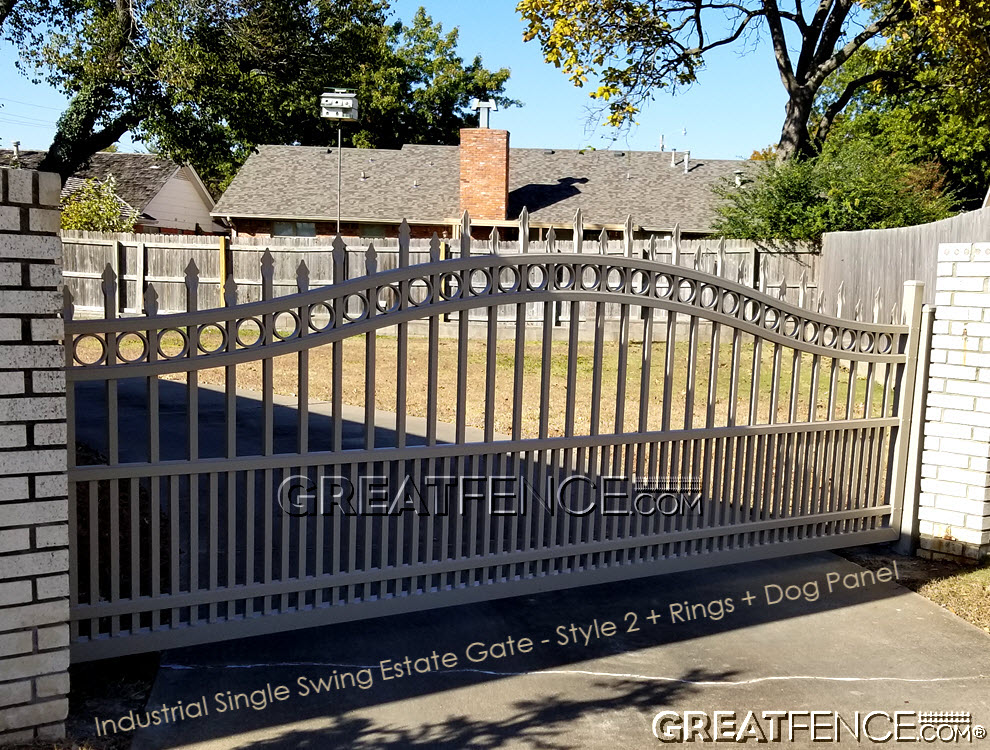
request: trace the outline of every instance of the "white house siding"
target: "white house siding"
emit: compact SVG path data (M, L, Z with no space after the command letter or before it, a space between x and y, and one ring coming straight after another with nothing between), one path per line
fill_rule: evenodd
M182 167L176 173L164 186L145 208L144 213L154 218L155 221L140 222L145 226L195 230L197 222L203 231L210 232L213 227L213 220L210 214L212 208L193 181L186 167Z

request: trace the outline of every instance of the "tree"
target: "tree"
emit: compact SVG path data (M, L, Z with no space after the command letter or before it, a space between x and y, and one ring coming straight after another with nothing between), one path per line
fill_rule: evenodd
M714 189L722 201L716 207L717 218L712 231L727 237L752 239L775 251L791 251L800 243L820 250L824 232L909 226L945 218L955 212L956 198L947 191L936 164L910 164L901 154L878 151L867 142L854 142L829 147L818 157L763 161L755 164L741 187L728 180Z
M92 177L63 201L61 217L61 228L66 229L105 232L133 232L136 217L133 211L127 211L127 207L117 198L115 178L111 174L104 182Z
M768 31L779 74L788 97L777 153L781 157L813 154L817 148L809 128L817 96L825 84L860 48L883 42L884 36L925 14L912 0L822 0L807 14L801 0L792 0L786 9L776 0L519 0L517 8L527 25L524 39L538 41L546 60L562 69L578 87L595 76L602 84L590 94L610 111L606 122L619 126L631 122L643 103L661 89L675 90L695 81L708 53L717 48L745 43L747 35ZM878 70L850 82L838 98L837 107L883 74ZM986 0L965 0L977 4ZM936 5L947 0L932 0Z
M860 50L823 88L816 105L817 139L824 144L826 137L835 143L865 141L880 153L896 153L907 162L919 165L937 163L945 176L947 184L967 208L979 207L986 193L990 162L990 89L985 75L972 75L971 65L973 54L966 49L944 48L934 35L926 34L911 40L898 36L881 48ZM850 80L884 70L888 71L869 86L859 90L837 114L835 104Z
M344 126L348 142L362 146L387 146L410 142L456 143L458 129L477 121L466 105L472 97L494 98L504 105L515 104L503 94L509 70L488 71L479 57L467 64L457 55L457 30L446 33L421 10L408 28L391 21L388 0L206 0L196 3L174 0L57 0L49 7L40 0L20 0L4 28L5 35L20 46L22 67L72 96L42 168L69 176L95 152L111 145L127 132L159 153L194 165L214 190L222 189L251 150L260 143L332 144L336 142L336 126L318 117L318 95L329 86L357 88L362 107L361 123Z

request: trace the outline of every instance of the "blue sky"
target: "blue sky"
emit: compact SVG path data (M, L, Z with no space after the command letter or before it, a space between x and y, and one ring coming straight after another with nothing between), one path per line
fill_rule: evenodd
M724 48L710 58L696 85L676 95L662 94L639 115L639 126L621 137L613 148L644 150L657 150L662 132L668 149L688 150L702 158L747 158L752 151L776 141L783 118L785 95L766 41L743 54L739 48ZM526 106L493 114L492 126L510 130L512 145L520 147L569 148L604 147L613 130L603 127L590 134L586 132L588 100L587 89L576 89L561 72L542 61L538 44L522 42L523 25L515 11L514 1L488 2L479 0L393 0L397 16L408 21L421 4L444 28L460 27L460 53L466 58L480 53L488 67L509 67L512 71L507 93ZM23 148L44 148L50 143L56 120L64 104L63 96L45 85L35 85L13 70L15 55L8 45L0 48L0 81L0 146L9 148L12 140L20 140ZM135 150L125 140L123 150Z

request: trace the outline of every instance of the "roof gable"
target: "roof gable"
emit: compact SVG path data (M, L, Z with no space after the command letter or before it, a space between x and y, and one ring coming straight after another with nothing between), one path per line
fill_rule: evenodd
M94 178L104 181L111 173L116 179L116 195L120 201L140 214L152 199L179 168L175 161L152 154L98 152L92 156L86 166L76 172L66 181L62 191L63 198L75 191L86 180ZM21 166L36 170L45 156L45 151L21 151L18 161ZM9 166L13 164L13 151L0 149L0 165Z

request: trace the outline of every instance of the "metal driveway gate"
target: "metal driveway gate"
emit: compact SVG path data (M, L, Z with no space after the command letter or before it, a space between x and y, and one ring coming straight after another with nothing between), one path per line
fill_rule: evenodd
M637 257L599 253L579 242L575 253L533 252L526 241L511 254L472 255L464 237L461 257L441 260L437 241L429 262L408 266L408 240L400 239L399 268L378 272L374 248L368 247L368 275L343 281L344 245L338 237L334 253L340 282L310 291L301 267L299 294L272 299L270 255L263 266L263 301L236 305L230 280L226 308L197 310L197 269L188 268L188 313L156 315L154 286L148 286L145 317L73 321L67 299L67 362L70 444L86 444L70 467L72 658L83 660L680 570L896 539L904 497L909 426L921 325L919 294L906 298L906 325L845 320L810 311L713 274ZM366 476L385 477L394 487L427 487L434 477L515 476L537 494L524 512L489 513L475 492L446 512L346 512L342 505L308 515L291 515L278 487L294 474L320 486L329 478L356 488ZM701 502L681 513L556 512L542 490L575 474L588 498L613 475L621 485L689 477ZM296 377L292 407L273 395L282 378ZM221 419L200 417L209 399L220 402ZM319 413L309 397L317 382L325 392ZM253 398L236 387L247 375L257 384ZM605 309L619 314L614 332L605 331ZM247 440L237 430L242 419L254 420ZM115 279L108 273L104 291L113 298ZM361 367L347 369L356 351Z

